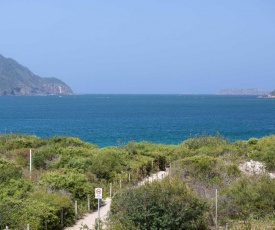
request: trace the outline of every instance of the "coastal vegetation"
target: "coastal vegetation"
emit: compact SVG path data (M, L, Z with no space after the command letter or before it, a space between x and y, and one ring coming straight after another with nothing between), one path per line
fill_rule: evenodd
M19 229L24 228L29 224L34 229L61 229L66 226L70 226L87 211L87 195L92 198L96 187L103 187L103 198L109 195L109 186L112 182L114 196L112 201L110 217L107 224L108 228L113 230L124 229L151 229L212 229L215 225L215 192L217 188L219 194L218 215L218 224L222 226L229 225L231 229L245 229L251 226L266 226L266 230L274 224L275 202L274 196L275 190L275 182L270 175L275 168L275 135L231 142L219 135L209 135L193 136L177 145L168 145L143 142L131 142L125 145L100 148L93 144L84 142L77 138L57 136L45 139L30 135L12 134L0 134L0 229L8 226L12 229ZM152 173L169 168L169 176L164 179L140 186L135 186L140 181ZM240 165L251 160L261 162L264 166L263 171L244 172ZM32 172L29 171L29 152L32 148ZM91 199L91 209L96 210L96 200ZM75 214L75 200L78 204L78 214Z

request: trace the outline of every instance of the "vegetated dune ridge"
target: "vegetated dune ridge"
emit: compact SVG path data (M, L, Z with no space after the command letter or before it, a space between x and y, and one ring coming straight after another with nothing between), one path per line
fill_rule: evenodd
M192 137L177 145L167 145L144 142L131 142L124 146L116 146L101 148L73 137L62 137L58 136L44 139L35 136L15 134L0 135L0 183L0 229L7 225L12 229L26 228L28 223L32 229L60 229L71 226L87 212L87 195L94 196L94 188L99 187L103 188L103 197L108 197L110 183L112 183L113 193L110 217L105 226L106 229L138 229L143 229L149 226L166 229L207 229L215 226L215 189L219 191L219 213L218 224L223 227L227 222L231 229L239 227L260 226L264 229L270 229L274 224L273 216L275 204L274 198L275 188L275 182L271 176L275 168L275 136L271 135L257 139L253 138L246 140L231 142L218 135L214 136L205 135ZM169 167L169 177L139 186L142 180L159 171L163 171ZM91 198L91 210L97 210L97 200ZM74 200L78 201L78 217L74 217ZM32 172L29 171L30 161L29 149L32 149ZM256 170L248 171L250 166Z

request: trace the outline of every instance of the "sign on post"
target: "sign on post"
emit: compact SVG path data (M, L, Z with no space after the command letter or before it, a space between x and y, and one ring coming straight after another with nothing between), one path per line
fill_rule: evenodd
M102 188L95 188L95 199L102 199Z
M102 199L102 188L95 188L95 199L98 199L98 230L100 229L100 199Z

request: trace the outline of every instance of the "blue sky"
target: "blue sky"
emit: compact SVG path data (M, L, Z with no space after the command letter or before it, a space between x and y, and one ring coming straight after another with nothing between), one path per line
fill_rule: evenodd
M0 9L1 32L0 39L0 54L15 59L36 74L43 77L56 77L66 82L76 93L157 94L205 93L217 93L220 89L229 88L260 88L271 90L275 89L275 0L269 0L185 0L135 0L131 1L113 0L83 1L63 0L48 1L26 0L0 0Z

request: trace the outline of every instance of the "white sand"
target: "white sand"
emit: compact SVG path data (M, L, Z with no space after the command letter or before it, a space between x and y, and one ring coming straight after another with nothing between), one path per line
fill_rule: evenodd
M249 160L251 161L244 162L244 163L239 165L239 169L244 173L250 175L262 175L266 173L266 166L262 163L258 161ZM275 173L273 172L269 173L268 174L271 179L275 179Z

